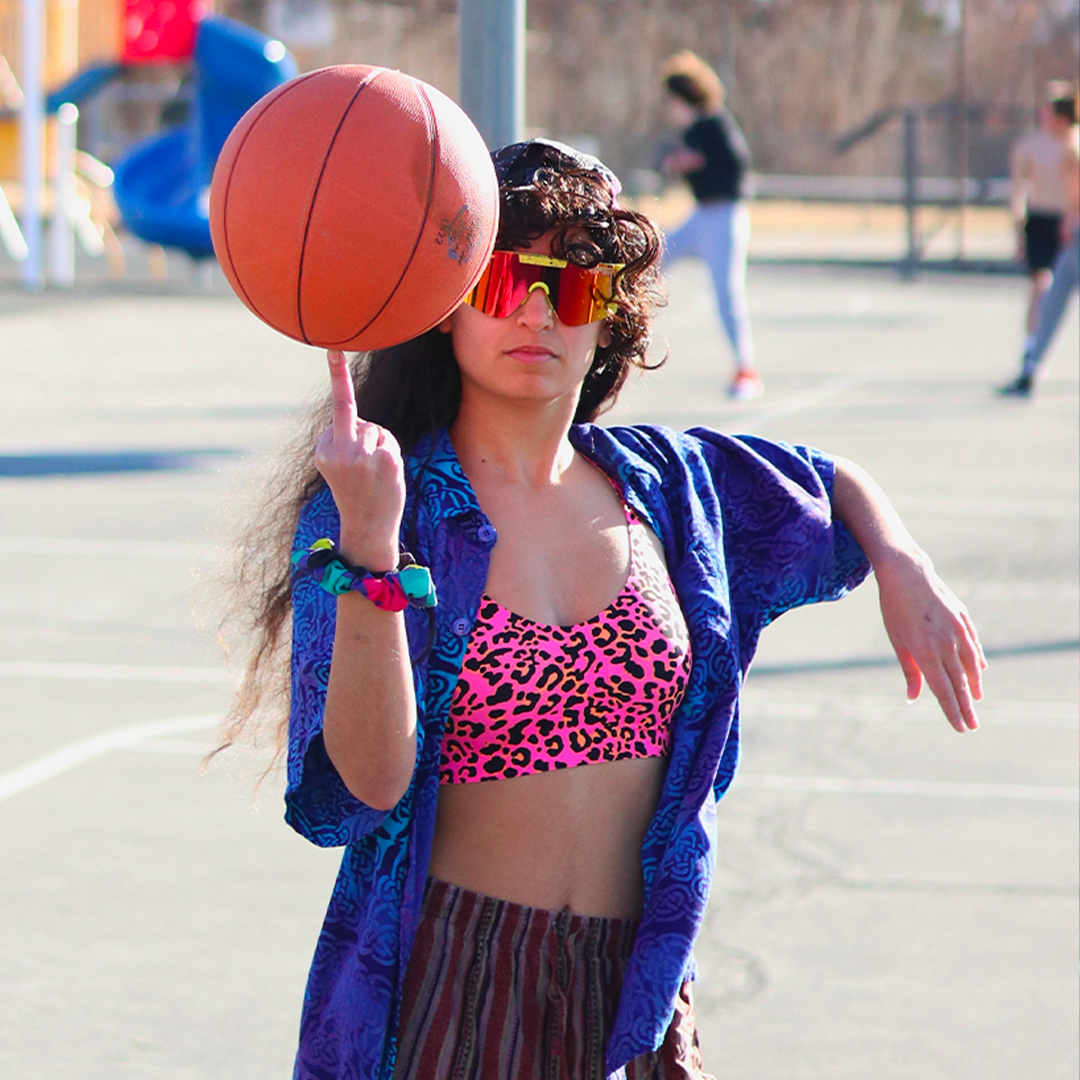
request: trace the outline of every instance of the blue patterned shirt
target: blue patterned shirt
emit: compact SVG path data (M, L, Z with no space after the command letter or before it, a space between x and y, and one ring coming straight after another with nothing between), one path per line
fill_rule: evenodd
M665 428L580 426L571 428L571 443L617 483L626 500L659 537L691 637L693 665L683 701L674 717L672 750L659 804L643 842L644 906L607 1050L608 1072L618 1076L626 1062L661 1045L681 983L694 973L693 945L702 921L714 870L716 803L732 782L738 759L739 692L763 627L789 607L841 597L868 574L868 562L849 532L831 517L832 461L812 449L697 429L681 434ZM421 906L434 832L441 737L487 577L496 531L484 515L444 430L422 440L405 461L408 490L402 537L419 561L431 567L440 600L432 615L412 608L405 612L417 701L417 763L409 789L392 811L374 811L349 792L326 754L321 729L335 627L336 600L308 578L294 586L292 676L286 819L301 834L321 846L344 846L344 856L308 979L294 1080L389 1080L393 1070L400 992ZM339 534L339 517L326 487L313 497L301 513L295 547Z

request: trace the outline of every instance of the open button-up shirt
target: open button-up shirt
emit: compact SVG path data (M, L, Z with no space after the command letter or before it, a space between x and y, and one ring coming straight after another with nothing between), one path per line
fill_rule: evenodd
M866 576L869 563L849 532L831 514L833 462L813 449L695 429L683 434L662 427L572 427L571 443L616 482L629 505L661 538L669 571L691 636L693 665L683 701L673 718L673 743L660 801L642 845L645 903L607 1049L608 1073L617 1078L626 1062L662 1043L681 983L694 974L693 945L704 914L714 869L715 808L734 777L739 751L739 693L763 626L790 607L841 597ZM399 1000L426 883L436 811L440 741L486 581L496 531L483 513L444 429L422 439L405 460L408 490L401 540L433 574L440 600L434 612L406 611L417 704L417 760L411 786L388 813L369 808L348 791L327 755L321 733L334 636L336 600L307 577L294 585L292 679L286 820L304 836L321 846L345 846L343 859L309 975L294 1076L297 1080L389 1080L393 1071ZM339 534L339 517L331 495L324 487L301 513L295 548Z

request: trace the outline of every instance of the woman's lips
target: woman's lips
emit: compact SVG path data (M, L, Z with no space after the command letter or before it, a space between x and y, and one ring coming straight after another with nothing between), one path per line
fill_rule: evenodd
M520 362L527 363L536 363L553 359L555 354L550 349L540 346L523 345L507 350L508 355Z

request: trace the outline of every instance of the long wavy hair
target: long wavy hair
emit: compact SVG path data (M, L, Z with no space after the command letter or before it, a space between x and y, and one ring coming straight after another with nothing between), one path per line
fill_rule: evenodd
M607 318L611 342L597 349L581 390L574 421L591 422L613 405L632 368L649 369L648 351L653 311L664 301L659 271L661 240L656 226L645 215L619 205L604 174L549 154L549 166L535 171L528 184L501 183L498 249L527 250L536 239L552 233L552 254L579 265L625 264L614 280L616 312ZM289 558L300 512L325 483L314 466L314 445L333 417L329 394L308 411L292 439L274 455L265 491L234 546L225 615L219 621L219 639L229 653L231 641L238 639L248 644L239 687L223 723L221 750L248 735L257 745L264 730L272 733L273 758L267 771L280 761L287 740L291 599ZM398 346L355 355L350 363L359 415L392 431L406 453L427 433L453 424L460 404L461 383L450 335L435 329Z

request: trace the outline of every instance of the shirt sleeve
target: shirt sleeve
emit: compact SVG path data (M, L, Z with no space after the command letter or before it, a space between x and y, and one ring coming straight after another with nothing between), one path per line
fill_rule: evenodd
M724 110L718 118L731 153L737 163L741 173L749 170L751 166L751 157L749 148L744 135L736 120L728 111Z
M839 599L864 580L870 569L869 562L849 530L832 515L833 460L814 448L789 445L752 436L730 437L701 428L687 433L698 439L719 501L732 605L748 633L754 634L785 611L804 604Z
M298 832L320 847L341 846L359 839L380 825L387 814L366 805L349 791L326 752L322 728L336 622L336 599L320 587L312 577L300 577L292 587L291 687L285 820ZM293 549L304 549L323 536L336 540L340 531L336 508L328 490L322 490L303 508Z

